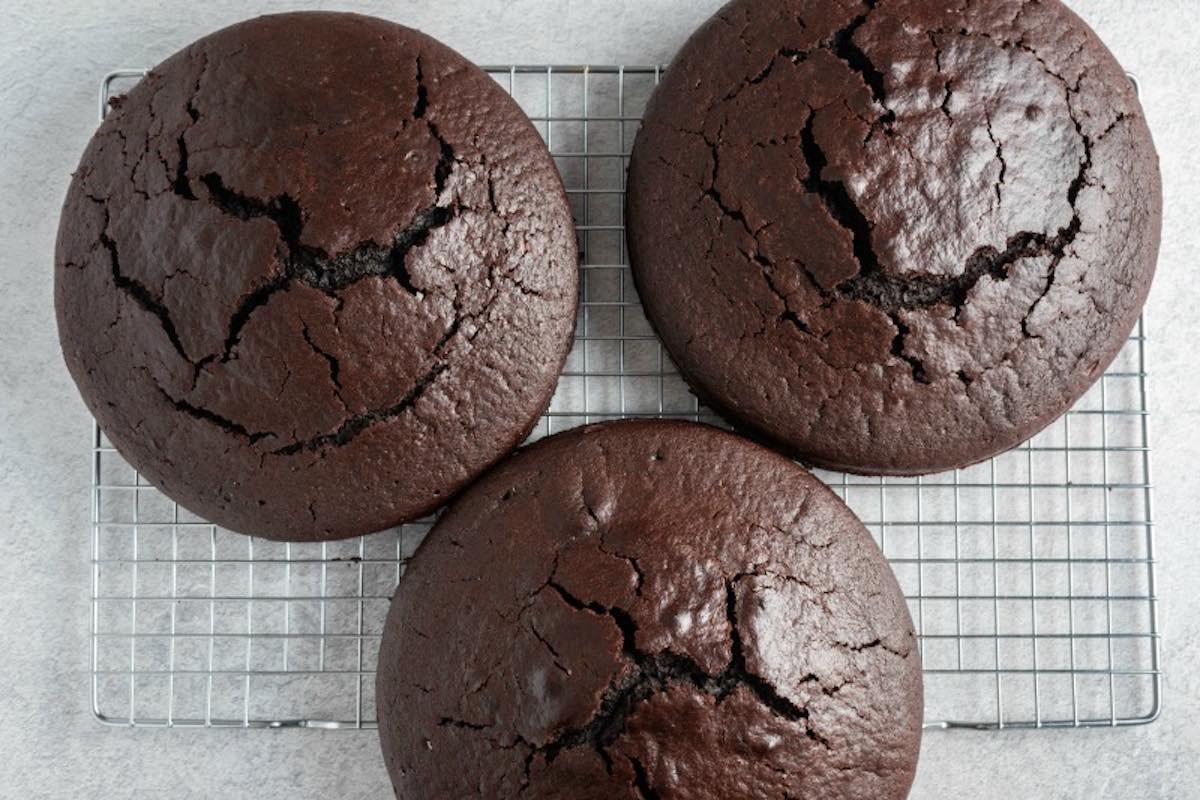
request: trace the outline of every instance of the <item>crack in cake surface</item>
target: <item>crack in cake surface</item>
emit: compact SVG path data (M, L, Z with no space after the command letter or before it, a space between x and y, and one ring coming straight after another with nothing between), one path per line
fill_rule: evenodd
M162 329L176 352L186 361L190 362L191 358L183 346L169 312L159 299L155 297L147 287L139 281L126 275L122 272L119 252L117 242L108 234L109 214L107 206L102 203L104 207L104 223L98 238L101 245L109 255L112 279L114 286L132 299L143 309L157 318Z
M546 585L574 610L610 618L621 634L623 665L604 691L599 708L585 726L562 733L546 744L535 749L552 762L561 752L579 747L590 747L596 751L611 771L611 756L607 751L625 731L627 720L642 703L674 686L689 686L721 702L738 688L745 688L774 716L790 722L802 722L808 738L828 749L830 743L811 728L808 712L782 695L768 681L748 670L737 614L736 583L752 574L746 573L725 581L725 620L730 629L730 661L718 675L709 674L692 658L667 650L649 654L636 644L638 626L627 610L582 600L552 578Z
M122 274L117 243L109 235L108 199L91 198L103 208L105 219L99 239L111 258L114 284L157 319L174 348L192 369L192 389L204 369L215 363L228 363L234 358L246 324L277 295L298 282L317 289L341 301L340 291L368 277L390 277L419 300L425 293L414 284L406 265L409 252L424 246L432 235L460 217L462 205L437 203L417 212L408 226L398 232L386 246L366 241L336 256L303 242L305 212L287 192L264 200L231 189L218 172L203 173L196 182L203 187L204 197L198 196L190 169L190 153L185 136L202 117L195 103L208 63L207 53L201 52L202 65L184 108L189 122L176 137L178 162L168 190L187 202L206 202L228 217L242 220L267 219L276 226L278 272L243 296L231 315L221 352L194 358L184 348L167 307L144 285ZM394 405L346 418L335 431L275 449L273 455L287 455L346 444L371 425L401 417L420 399L432 383L450 367L438 361ZM439 151L432 178L435 198L442 198L453 170L460 162L452 146L428 115L430 103L421 57L417 57L417 96L412 118L424 121ZM252 433L244 426L206 408L169 397L176 409L255 445L275 434ZM464 316L455 298L455 317L432 349L435 359L461 328ZM305 327L303 334L308 344L329 363L331 383L340 397L339 364L335 356L314 346ZM500 214L489 174L489 199L494 213Z
M1069 101L1073 88L1029 46L1023 46L1051 76L1063 82L1068 91L1068 110L1086 152L1078 175L1068 189L1068 200L1074 214L1072 220L1054 235L1025 230L1011 235L1003 252L988 245L980 247L968 258L961 273L947 276L924 273L894 276L884 271L872 241L874 225L853 199L844 182L825 178L828 159L815 136L815 120L821 109L809 107L807 122L801 132L801 150L809 172L803 188L820 199L834 220L850 234L858 273L834 287L833 294L875 306L885 313L896 331L890 353L909 364L916 384L931 384L924 361L905 350L911 327L901 319L901 312L932 308L943 304L953 309L953 319L958 320L971 292L986 275L998 281L1008 280L1013 266L1026 259L1047 255L1053 258L1042 298L1053 288L1056 268L1082 227L1075 201L1091 167L1091 141L1086 137ZM866 12L856 17L824 43L859 76L871 92L873 101L885 111L871 127L882 125L892 134L898 118L889 107L884 75L854 41L854 35L865 24L878 2L871 1ZM769 275L770 260L759 251L745 254L763 267L770 290L784 302L785 310L781 317L803 334L812 334L809 326L787 304L787 298ZM730 206L714 185L719 161L718 143L710 142L714 167L714 184L704 191L726 215L740 222L753 238L759 237L740 210ZM1002 143L994 132L990 115L985 115L987 133L1001 168L995 187L997 203L1001 202L1009 168ZM942 53L936 36L946 31L928 31L939 73L943 72ZM952 93L951 80L946 81L942 111L949 117L948 105ZM765 71L746 82L745 86L761 83L776 62L773 58ZM1020 326L1023 337L1030 338L1027 314ZM828 297L830 291L818 285L819 292Z

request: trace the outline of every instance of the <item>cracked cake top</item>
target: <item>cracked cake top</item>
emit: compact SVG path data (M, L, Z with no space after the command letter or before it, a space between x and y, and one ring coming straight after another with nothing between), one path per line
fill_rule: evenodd
M579 429L539 442L488 474L450 507L410 564L394 598L381 647L376 693L384 754L398 797L632 798L878 800L907 797L919 750L922 719L921 668L911 619L895 578L863 525L827 487L785 457L716 428L680 422L626 421Z
M633 153L628 198L629 239L634 275L649 317L697 393L751 432L815 464L862 473L920 474L969 465L1022 443L1069 408L1113 361L1136 322L1155 271L1161 224L1161 186L1155 149L1133 87L1096 34L1057 0L819 0L735 0L705 24L682 49L652 100Z
M577 302L576 241L562 182L540 137L513 100L486 74L431 37L389 22L351 14L297 13L256 18L201 39L155 68L112 109L86 151L66 199L58 240L56 298L61 339L67 363L87 403L118 450L155 485L196 513L233 530L274 538L317 539L366 533L424 515L521 442L547 403L570 345Z

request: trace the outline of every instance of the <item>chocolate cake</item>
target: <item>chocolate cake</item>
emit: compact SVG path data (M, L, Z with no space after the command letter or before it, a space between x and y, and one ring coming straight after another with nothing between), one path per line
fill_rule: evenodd
M362 534L421 516L438 506L522 441L548 402L572 340L577 302L577 255L570 210L553 159L519 107L490 77L444 45L404 26L350 13L277 14L241 23L203 38L159 65L115 105L88 147L67 195L58 238L56 300L63 352L80 391L108 437L138 471L188 509L232 530L278 539L324 539Z
M758 798L897 799L908 796L922 735L922 675L911 618L894 576L863 525L833 493L793 461L730 433L690 423L634 421L580 428L539 442L493 470L453 503L409 564L392 604L381 646L376 693L383 750L398 798L681 798L727 800Z
M734 0L698 30L671 65L649 106L632 158L628 197L628 236L635 279L648 316L695 391L751 434L815 465L860 473L921 474L970 465L1022 443L1069 409L1105 371L1136 324L1154 273L1161 229L1161 187L1156 152L1134 88L1096 33L1057 0L964 2L924 0Z

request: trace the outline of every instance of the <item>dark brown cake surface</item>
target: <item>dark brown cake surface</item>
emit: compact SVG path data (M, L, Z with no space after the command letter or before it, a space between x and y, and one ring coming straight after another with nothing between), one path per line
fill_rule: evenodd
M62 350L85 400L118 450L151 481L191 510L233 530L276 538L307 539L361 534L414 518L436 507L522 440L548 401L570 344L577 302L576 244L569 207L554 163L523 112L492 79L451 50L423 34L383 20L339 13L295 13L251 19L200 40L161 64L114 107L83 156L65 204L58 240L56 298Z
M632 159L628 198L629 241L635 277L649 317L696 392L755 434L816 465L857 472L915 474L965 466L1020 444L1067 410L1111 364L1138 318L1154 273L1161 226L1161 187L1156 153L1134 89L1102 41L1058 0L954 2L923 0L735 0L704 25L682 49L650 104Z
M907 796L917 759L922 719L922 675L911 619L892 573L863 525L834 494L793 461L715 427L639 420L592 426L542 441L496 468L453 504L411 561L391 606L381 649L376 693L384 754L398 797L627 798L884 800Z

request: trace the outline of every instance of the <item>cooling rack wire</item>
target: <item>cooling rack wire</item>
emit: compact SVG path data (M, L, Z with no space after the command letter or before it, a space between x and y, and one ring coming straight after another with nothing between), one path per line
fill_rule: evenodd
M818 473L864 520L895 569L918 627L926 674L927 728L995 729L1137 725L1154 721L1161 707L1160 641L1156 598L1144 324L1140 324L1111 370L1073 410L1026 445L977 467L920 479L862 478L824 472ZM281 544L234 535L187 513L131 470L97 428L92 442L92 695L94 716L106 724L145 726L366 728L375 726L373 684L380 633L391 593L432 521L425 521L353 541L322 544ZM721 422L691 395L644 318L627 266L623 211L625 171L642 110L660 75L658 68L514 66L487 70L527 111L551 149L566 182L583 252L583 300L576 341L552 403L531 439L607 418L642 416ZM118 70L105 77L99 94L101 117L111 96L130 89L143 70Z

